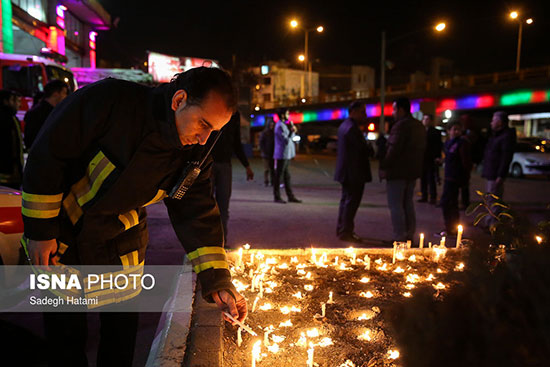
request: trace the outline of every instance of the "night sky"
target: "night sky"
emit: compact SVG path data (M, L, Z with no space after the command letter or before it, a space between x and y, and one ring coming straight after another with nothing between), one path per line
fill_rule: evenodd
M286 59L294 62L298 54L303 52L304 32L292 31L288 25L290 18L295 17L312 28L322 24L326 28L323 34L311 33L309 47L314 66L338 64L367 64L378 69L380 61L380 33L386 28L388 39L407 35L396 41L388 43L387 56L396 66L390 73L408 73L418 70L429 71L430 60L437 55L453 60L455 73L466 74L510 70L515 68L518 27L507 15L513 9L534 19L533 25L524 25L521 67L550 66L550 0L512 2L504 1L357 1L164 1L136 0L130 1L98 0L114 19L118 18L118 26L109 31L99 33L98 58L106 61L108 66L130 67L142 64L146 59L146 50L174 55L210 58L219 60L224 68L231 68L233 53L239 66L257 64L262 61ZM437 35L432 26L439 20L447 21L447 31Z

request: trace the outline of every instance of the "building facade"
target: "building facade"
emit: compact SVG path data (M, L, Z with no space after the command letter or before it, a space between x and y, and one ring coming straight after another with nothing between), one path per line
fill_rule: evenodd
M2 23L0 37L0 52L11 54L44 55L64 64L68 67L87 67L96 68L96 41L97 31L110 29L111 17L96 0L1 0L0 17Z
M326 102L337 101L371 97L375 95L375 70L367 65L336 65L334 66L327 66L320 69L320 89L321 101Z

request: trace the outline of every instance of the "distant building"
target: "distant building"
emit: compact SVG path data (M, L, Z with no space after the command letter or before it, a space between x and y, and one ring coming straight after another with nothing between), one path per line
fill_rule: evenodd
M96 31L109 29L111 25L111 18L97 0L13 0L11 1L3 1L0 10L0 17L1 21L11 20L11 24L2 24L0 35L0 52L11 54L45 55L65 64L69 67L96 67Z
M315 72L309 73L303 70L290 68L288 64L281 62L269 62L257 67L252 68L251 71L256 78L257 84L252 86L251 97L251 108L257 110L274 108L280 106L287 106L296 105L302 103L309 103L313 101L318 101L319 93L319 73Z
M320 70L320 93L322 101L326 102L371 97L375 95L375 70L369 66L363 65L353 65L349 66L341 65L322 67Z

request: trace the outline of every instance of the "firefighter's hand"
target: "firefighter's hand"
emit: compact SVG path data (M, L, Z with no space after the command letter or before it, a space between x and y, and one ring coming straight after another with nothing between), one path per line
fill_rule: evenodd
M56 260L52 257L56 254L58 247L56 239L50 239L52 240L41 241L29 240L28 244L27 246L31 264L36 265L46 266L51 265L57 265Z
M250 166L247 166L246 169L246 173L247 181L253 180L254 178L254 173L252 169L251 170Z
M247 305L246 301L243 296L236 292L235 293L235 299L227 290L221 290L212 294L214 300L217 305L222 311L226 311L234 318L240 321L240 322L244 322L247 315ZM236 324L233 322L224 315L224 319L234 325Z

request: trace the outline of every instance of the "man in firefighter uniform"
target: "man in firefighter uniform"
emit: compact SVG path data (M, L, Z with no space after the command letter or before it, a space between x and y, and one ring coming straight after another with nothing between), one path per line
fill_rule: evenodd
M80 89L61 102L48 118L30 153L24 175L22 213L25 226L22 242L32 265L55 265L57 261L66 265L114 265L139 267L143 265L148 238L146 226L146 206L164 199L172 225L190 260L201 284L203 297L241 321L247 316L246 301L233 287L223 246L223 232L218 208L212 195L209 181L211 160L207 160L196 180L181 199L167 197L188 163L201 160L205 152L204 145L212 131L219 131L229 120L237 104L229 75L220 69L201 67L176 75L170 83L153 88L114 79L106 79ZM53 365L87 366L85 350L86 334L86 313L61 314L44 312L45 330ZM101 323L98 365L131 366L137 329L138 313L100 312ZM139 292L115 291L99 295L99 305L112 305L133 299Z

